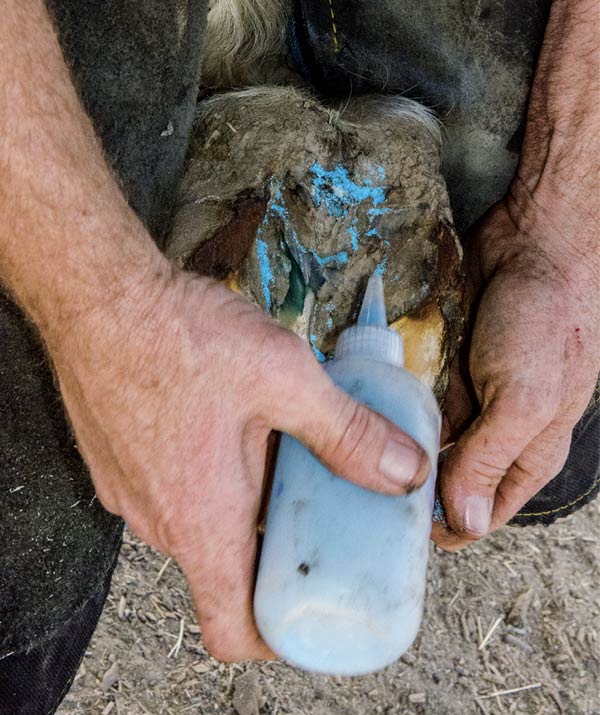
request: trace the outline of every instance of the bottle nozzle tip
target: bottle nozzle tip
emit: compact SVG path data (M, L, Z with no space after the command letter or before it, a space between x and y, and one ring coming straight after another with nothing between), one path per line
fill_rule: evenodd
M401 336L393 330L389 329L387 324L382 277L373 273L368 282L358 320L356 325L346 328L340 335L336 344L335 359L339 360L351 356L377 360L391 364L397 367L403 367L403 342Z
M369 279L363 300L357 323L361 326L367 326L387 327L387 324L382 277L374 272Z

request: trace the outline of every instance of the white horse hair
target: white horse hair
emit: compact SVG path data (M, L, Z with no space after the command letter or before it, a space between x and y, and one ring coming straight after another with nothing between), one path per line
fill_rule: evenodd
M440 147L442 143L442 128L440 122L430 109L409 98L396 95L368 95L355 98L348 102L339 110L323 104L323 110L328 112L330 123L341 128L359 125L363 126L391 118L404 122L417 123L428 131L433 144ZM198 106L198 115L200 119L216 114L229 103L247 100L251 103L258 116L270 114L280 106L308 95L307 90L286 86L262 86L258 85L241 90L218 93L204 99Z
M290 9L290 0L211 0L207 23L202 70L202 82L204 86L212 88L227 88L244 86L252 83L261 64L267 60L284 56L287 25Z

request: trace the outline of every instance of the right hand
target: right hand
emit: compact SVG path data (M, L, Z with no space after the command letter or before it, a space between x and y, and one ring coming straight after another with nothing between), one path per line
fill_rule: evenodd
M50 346L64 400L82 453L89 466L99 499L109 511L122 516L135 533L151 546L176 558L186 576L194 598L205 644L216 658L230 661L273 656L254 626L252 606L257 518L261 503L267 439L272 429L288 432L306 444L332 471L364 487L390 494L401 494L425 481L429 470L425 453L391 422L354 401L335 387L303 341L284 329L248 301L212 280L174 271L164 263L146 282L111 303L76 318L65 335Z

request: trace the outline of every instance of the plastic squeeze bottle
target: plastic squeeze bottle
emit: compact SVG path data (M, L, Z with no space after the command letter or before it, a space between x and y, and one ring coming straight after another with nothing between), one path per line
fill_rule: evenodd
M301 443L288 435L282 435L277 459L254 598L255 621L264 640L283 659L306 670L339 675L355 675L374 671L394 662L409 648L417 633L422 618L441 419L433 393L403 367L403 343L401 337L387 327L381 277L370 277L357 324L343 331L338 340L334 359L324 365L332 380L354 398L382 414L411 436L427 453L432 469L426 484L406 496L385 496L357 486L329 472Z

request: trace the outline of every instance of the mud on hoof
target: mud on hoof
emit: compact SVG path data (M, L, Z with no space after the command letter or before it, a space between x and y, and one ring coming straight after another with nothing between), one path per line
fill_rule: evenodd
M166 251L181 266L228 282L292 330L308 338L319 360L330 356L339 332L354 320L368 276L375 270L383 276L389 323L405 337L407 367L431 386L440 399L446 390L449 363L461 338L465 308L460 244L453 227L444 180L440 172L440 139L437 124L423 107L405 98L363 98L352 102L341 112L328 108L308 94L292 88L258 88L221 94L201 102L174 224Z

